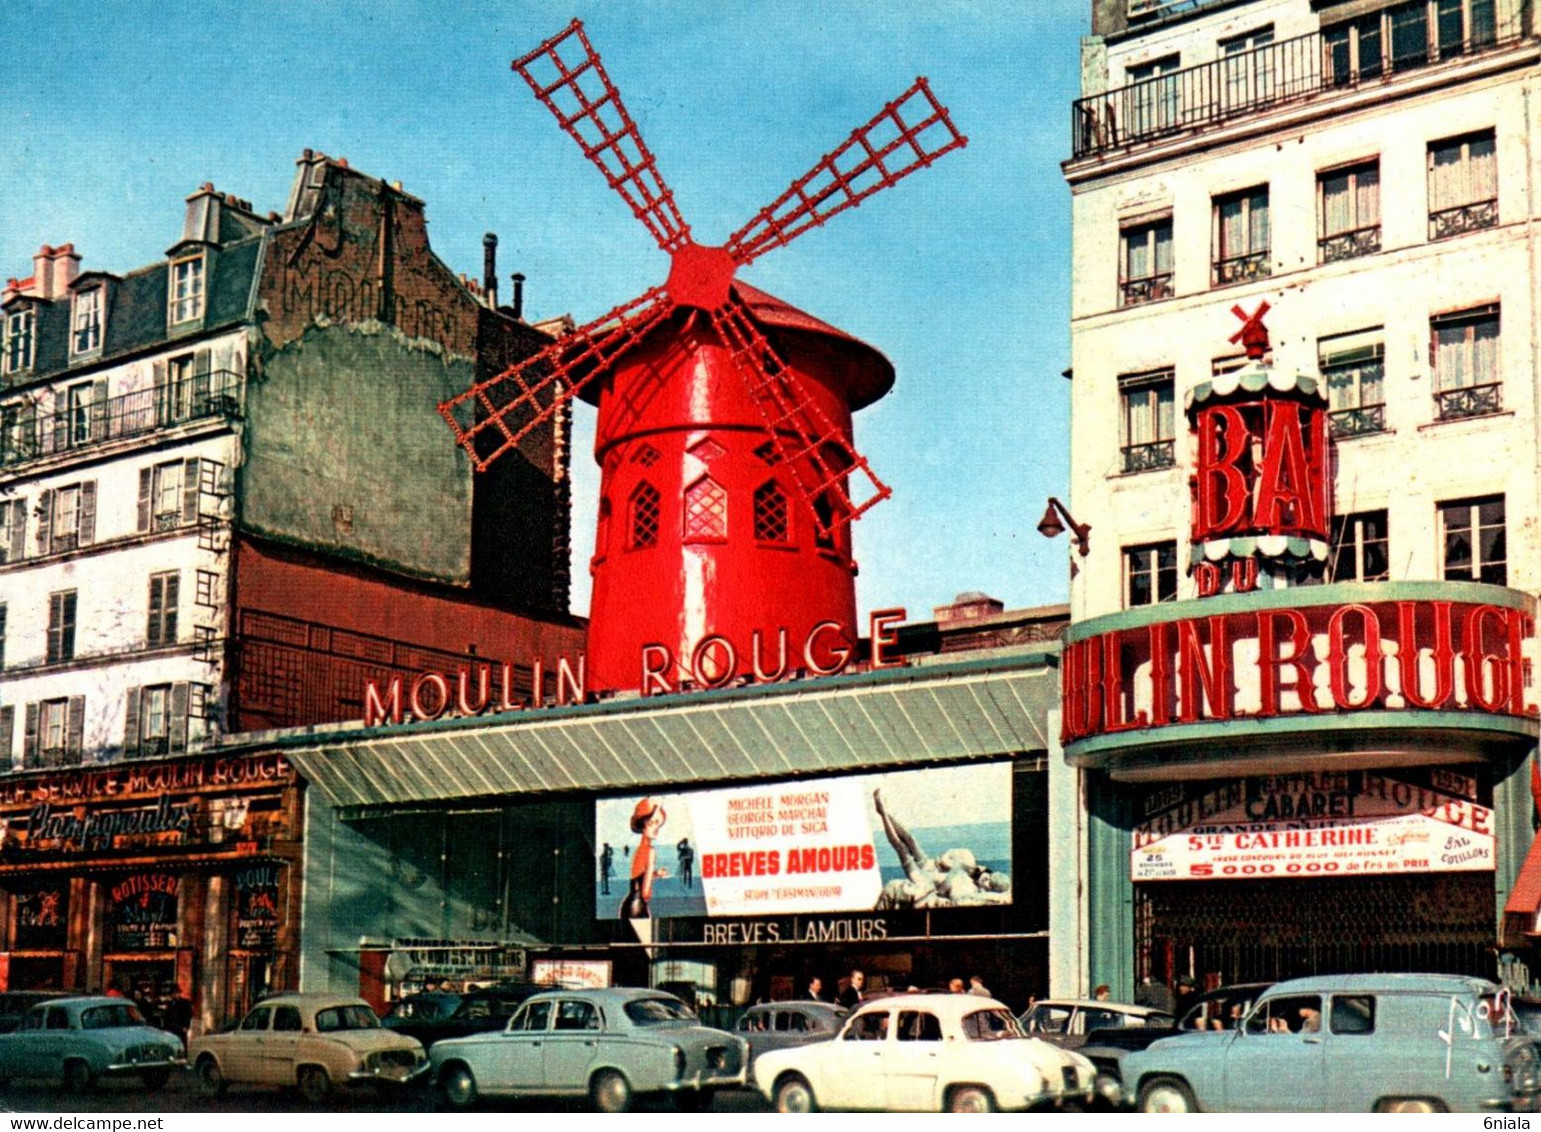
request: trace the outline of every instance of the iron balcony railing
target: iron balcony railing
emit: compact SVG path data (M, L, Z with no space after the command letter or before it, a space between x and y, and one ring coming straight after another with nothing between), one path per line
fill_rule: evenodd
M1173 294L1173 274L1166 273L1121 281L1120 286L1121 306L1131 306L1171 298Z
M1219 286L1249 281L1266 277L1271 274L1271 265L1269 261L1269 251L1265 249L1253 253L1216 260L1213 265L1212 285Z
M1320 263L1326 264L1376 253L1381 250L1381 229L1378 225L1336 233L1318 239Z
M216 371L45 415L6 420L0 427L0 466L12 465L65 452L93 447L116 440L141 436L182 424L213 418L234 419L240 412L238 375L231 371Z
M1385 432L1385 404L1375 404L1334 411L1329 414L1329 430L1333 439L1349 438Z
M1435 393L1439 421L1450 421L1495 414L1502 411L1501 382L1442 390Z
M1480 53L1508 45L1524 35L1523 5L1516 5L1514 11L1487 25L1473 21L1464 40L1441 43L1434 20L1422 41L1387 36L1385 50L1372 59L1356 61L1339 35L1314 32L1147 79L1074 101L1072 117L1072 157L1087 157L1184 131L1204 127L1324 92L1382 81L1453 58ZM1177 5L1159 0L1130 0L1130 15L1144 15Z
M1431 212L1429 216L1429 240L1438 240L1495 226L1498 221L1497 199L1488 199Z
M1124 474L1131 474L1171 467L1175 465L1175 445L1172 439L1125 446L1122 450L1123 459L1122 464Z

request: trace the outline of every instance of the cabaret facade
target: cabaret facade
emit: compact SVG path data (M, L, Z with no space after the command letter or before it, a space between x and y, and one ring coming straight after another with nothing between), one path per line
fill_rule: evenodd
M1541 558L1534 535L1538 480L1532 116L1525 101L1540 57L1528 6L1503 0L1247 0L1095 0L1065 174L1072 188L1077 273L1072 300L1072 512L1096 529L1072 587L1055 777L1085 805L1077 860L1056 891L1054 923L1085 942L1055 972L1059 991L1106 981L1124 995L1143 977L1224 982L1354 970L1448 970L1527 981L1539 886L1529 883L1538 698L1531 670Z

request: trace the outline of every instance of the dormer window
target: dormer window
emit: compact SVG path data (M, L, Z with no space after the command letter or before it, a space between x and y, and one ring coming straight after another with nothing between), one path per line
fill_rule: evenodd
M169 309L169 325L175 325L199 319L203 316L204 292L204 257L200 255L174 261L171 266Z
M100 350L102 343L102 329L105 288L98 286L77 292L74 297L73 310L73 329L71 341L71 352L78 355Z
M23 307L5 315L3 351L0 355L0 371L7 375L31 369L33 365L34 347L35 314L31 307Z

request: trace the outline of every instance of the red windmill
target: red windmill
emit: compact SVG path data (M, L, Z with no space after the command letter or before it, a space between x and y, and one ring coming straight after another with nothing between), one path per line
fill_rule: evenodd
M588 686L601 690L644 687L643 666L656 673L667 656L666 683L722 684L743 673L771 679L795 667L823 667L837 638L854 634L855 596L848 523L891 493L852 446L851 413L884 395L893 382L892 367L875 349L735 278L735 271L966 143L922 77L718 247L697 243L579 20L512 65L672 259L667 281L569 334L536 355L438 406L479 471L508 451L577 394L598 405L596 456L602 471L588 658ZM804 645L823 634L818 656Z

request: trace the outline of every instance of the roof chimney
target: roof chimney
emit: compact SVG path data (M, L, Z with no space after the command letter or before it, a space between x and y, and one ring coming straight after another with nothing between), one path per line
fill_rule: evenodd
M498 305L497 298L496 251L498 243L498 238L495 233L487 232L483 238L484 260L484 290L489 308L496 310Z
M512 315L517 320L523 320L523 285L526 278L524 274L516 272L512 276L513 289L512 296Z
M74 251L73 244L69 243L58 247L42 246L34 258L34 273L31 293L34 297L52 301L63 297L67 294L70 285L78 275L81 257Z

